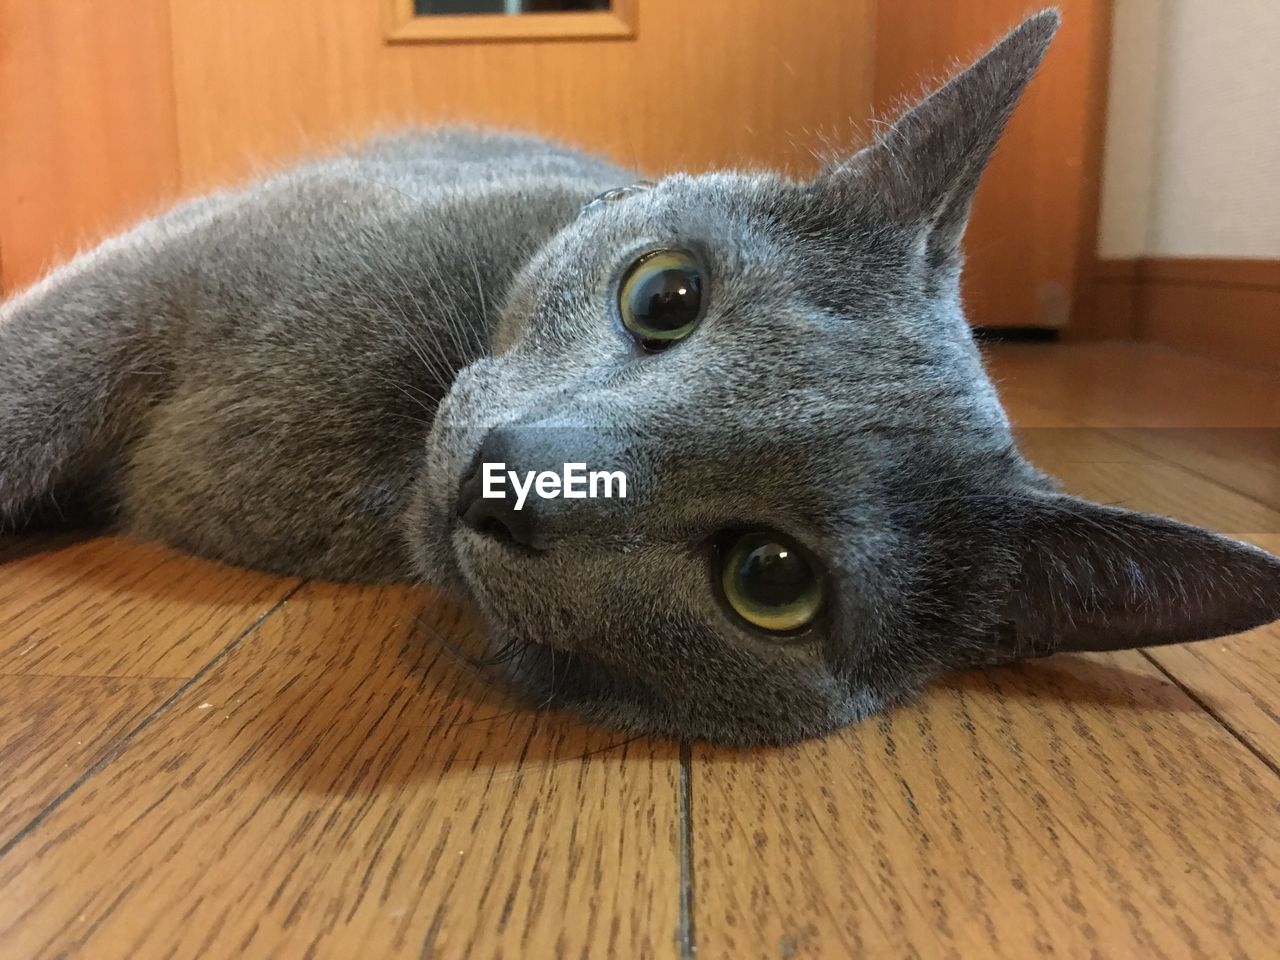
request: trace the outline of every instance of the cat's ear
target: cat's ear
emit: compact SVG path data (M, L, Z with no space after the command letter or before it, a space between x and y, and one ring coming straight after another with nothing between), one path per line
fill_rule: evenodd
M1006 661L1058 652L1102 651L1194 641L1243 631L1280 618L1280 559L1259 549L1177 521L1088 502L1062 494L1025 502L1028 510L1019 576L1009 597L996 659Z
M930 261L940 265L956 259L971 203L981 175L1020 96L1039 65L1061 20L1056 10L1050 9L1028 18L975 63L901 116L876 142L819 175L815 185L821 189L855 184L871 191L895 222L919 226L925 233L926 248Z

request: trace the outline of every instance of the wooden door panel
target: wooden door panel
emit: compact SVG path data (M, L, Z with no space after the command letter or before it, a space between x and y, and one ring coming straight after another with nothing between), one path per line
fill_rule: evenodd
M651 174L678 169L754 165L809 171L816 165L808 149L866 115L870 104L874 0L776 2L770 0L640 0L632 39L387 45L378 5L364 0L208 0L173 5L175 88L184 189L195 189L369 130L414 122L464 121L532 129L584 145Z
M178 175L169 38L169 0L0 0L0 252L4 292L11 292L36 279L53 263L175 197Z
M769 167L804 175L815 168L814 148L854 143L873 107L884 117L893 103L985 46L1029 9L1025 0L940 4L927 0L791 0L637 0L634 39L388 44L382 6L373 0L74 0L45 4L0 0L0 257L6 291L35 280L44 268L175 197L245 178L301 155L378 129L455 120L527 128L582 144L650 174L728 166ZM968 243L967 296L975 323L1060 325L1091 259L1102 66L1098 39L1109 9L1106 0L1065 0L1065 28L1007 136L980 191Z

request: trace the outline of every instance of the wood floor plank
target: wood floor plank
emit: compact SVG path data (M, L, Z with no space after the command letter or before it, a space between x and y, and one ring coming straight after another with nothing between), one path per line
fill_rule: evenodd
M1005 401L1014 412L1023 401L1056 414L1058 425L1130 428L1280 428L1280 374L1244 369L1150 345L1113 343L1109 344L1003 345L988 348L985 353L990 371Z
M921 702L818 743L738 754L711 746L694 748L693 785L698 956L705 958L775 956L1027 957L1032 955L1177 957L1268 956L1275 942L1280 894L1279 779L1137 652L1064 659L953 678L935 687Z
M1096 956L1201 957L1270 955L1280 899L1280 844L1274 826L1280 807L1280 780L1268 765L1280 757L1280 659L1274 627L1219 641L1134 654L1063 658L947 680L920 702L822 743L739 755L708 747L695 748L693 783L698 956ZM1280 390L1260 376L1238 383L1222 368L1139 347L997 350L996 373L1028 454L1080 495L1181 517L1277 549L1280 517L1269 495L1271 428L1280 424ZM1131 435L1135 425L1156 428L1144 444ZM1232 451L1241 472L1220 466Z
M1274 767L1280 768L1280 660L1280 627L1270 625L1233 638L1193 644L1149 649L1146 654L1171 676L1187 687L1189 691Z
M298 581L200 561L164 548L115 537L59 544L50 549L12 551L0 557L0 674L136 677L189 677L230 640L251 625L297 585Z
M425 589L306 585L220 567L116 538L34 551L0 541L0 847L40 809L48 812L0 858L0 957L566 956L680 956L679 934L694 938L685 956L1270 957L1280 916L1279 635L1274 627L1194 646L1049 661L944 680L912 706L825 739L782 750L734 751L696 745L685 776L675 744L629 739L517 703L474 676L444 644L475 645L477 626L466 610ZM1177 516L1280 548L1280 507L1270 495L1280 398L1273 379L1142 347L1107 346L997 349L992 360L1028 452L1078 493ZM196 676L164 712L152 711L179 681L129 678ZM682 845L692 845L691 869L681 871ZM117 737L142 725L123 751ZM681 803L692 815L682 837Z
M62 957L500 956L671 956L677 953L679 870L677 812L680 757L675 744L626 738L513 702L467 672L440 642L474 643L475 625L462 610L423 590L309 584L202 678L123 754L69 798L0 863L0 943L23 958Z
M1067 491L1099 501L1170 516L1251 542L1266 536L1280 534L1280 511L1245 496L1226 489L1177 465L1161 461L1093 462L1079 460L1067 461L1043 454L1034 461L1061 481Z
M1275 769L1280 769L1280 625L1273 624L1233 637L1194 644L1152 648L1146 654L1171 676L1186 687L1236 733L1260 753ZM1258 534L1246 538L1280 556L1280 534Z
M1013 419L1034 433L1053 427L1097 428L1134 447L1188 468L1280 510L1280 376L1266 371L1241 369L1219 362L1149 346L1130 344L1092 344L1054 347L1002 346L988 350L989 364Z
M145 716L177 688L177 680L0 676L0 848L49 803L104 757Z
M1108 433L1125 443L1180 465L1229 489L1251 497L1273 508L1280 509L1280 428L1116 428Z

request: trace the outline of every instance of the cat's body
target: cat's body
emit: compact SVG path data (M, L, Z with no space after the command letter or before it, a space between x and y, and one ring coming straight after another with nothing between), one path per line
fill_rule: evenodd
M402 525L435 406L461 367L487 352L490 325L515 272L594 196L637 179L597 159L531 137L446 129L387 138L240 190L196 200L110 241L1 308L8 380L0 432L30 464L9 469L0 488L0 515L20 519L47 494L46 513L91 485L87 507L122 528L223 561L318 577L370 580L412 577L415 565ZM108 429L74 416L61 423L31 407L66 402L68 396L115 421ZM51 476L35 468L47 442L61 447ZM57 326L24 329L17 316L57 316ZM83 463L104 469L86 479ZM29 425L43 436L22 436Z
M1041 654L1187 641L1241 630L1280 616L1280 561L1254 548L1173 522L1065 497L1019 455L959 303L960 240L980 173L1058 23L1055 14L1040 14L903 118L874 144L803 183L770 174L678 175L628 190L635 177L602 161L532 138L458 131L393 138L237 192L198 200L98 247L0 308L0 528L83 504L127 530L217 559L310 576L359 579L419 578L460 587L480 607L508 673L535 696L632 729L735 741L787 740L828 730L906 697L939 671ZM572 460L627 474L626 499L534 499L480 497L479 465L556 470Z

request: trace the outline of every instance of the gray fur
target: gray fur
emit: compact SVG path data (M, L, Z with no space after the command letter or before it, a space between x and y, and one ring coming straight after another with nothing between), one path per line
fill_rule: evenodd
M363 580L421 578L463 589L486 615L512 678L536 698L553 698L601 721L636 729L738 742L786 740L822 732L899 701L942 670L1053 652L1196 639L1262 623L1280 614L1280 563L1263 552L1189 527L1065 498L1018 454L959 305L960 237L977 178L1058 23L1051 12L1029 20L984 59L911 111L876 144L804 183L769 174L678 175L589 204L637 177L581 153L530 137L457 130L390 137L245 189L196 200L82 255L0 311L0 522L18 526L78 503L120 528L220 560L305 576ZM830 601L816 626L785 643L756 634L725 613L715 593L711 542L722 529L757 524L791 534L823 562ZM500 434L512 467L542 469L572 458L629 473L629 499L530 501L544 553L520 552L457 524L457 490L485 437ZM658 355L640 353L613 316L618 276L641 252L677 244L703 260L710 283L708 314L691 338Z

